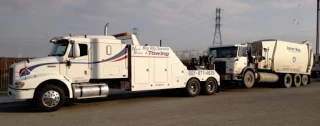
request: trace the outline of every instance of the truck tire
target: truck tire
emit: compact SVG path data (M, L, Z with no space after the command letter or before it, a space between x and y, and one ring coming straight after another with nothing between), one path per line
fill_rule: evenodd
M302 75L301 80L302 85L305 86L307 85L309 80L307 79L309 79L307 75Z
M301 75L299 74L295 74L293 78L293 86L298 87L301 85Z
M214 95L216 93L218 86L218 84L215 79L211 78L208 78L205 83L204 82L202 89L201 87L203 94L208 95Z
M35 97L35 101L38 108L42 111L48 112L51 111L55 111L62 107L64 105L65 101L65 95L62 89L59 87L55 85L50 84L41 88L37 93Z
M243 83L246 88L250 88L254 85L255 81L255 76L253 72L249 70L245 72L243 79Z
M283 81L284 87L289 88L292 86L292 76L289 74L285 74L283 77Z
M200 94L200 82L196 79L190 79L187 83L185 90L187 95L187 96L192 97L194 97Z

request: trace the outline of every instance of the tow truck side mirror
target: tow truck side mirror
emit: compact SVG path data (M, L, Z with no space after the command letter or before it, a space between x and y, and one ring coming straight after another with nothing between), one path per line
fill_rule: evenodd
M74 45L73 43L72 49L73 53L73 57L76 58L76 57L80 57L80 50L79 45L75 43Z

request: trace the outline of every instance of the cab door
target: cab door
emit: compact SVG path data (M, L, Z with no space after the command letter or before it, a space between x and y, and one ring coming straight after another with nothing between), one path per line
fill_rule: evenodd
M248 66L248 60L247 51L247 47L238 46L238 56L237 56L235 61L236 61L234 65L234 69L236 74L240 74L245 67Z
M76 82L88 82L90 78L91 72L89 68L90 67L89 54L89 49L90 45L87 43L75 43L71 46L76 46L74 45L77 44L78 44L80 51L80 56L78 57L74 57L72 53L73 53L73 48L71 47L70 53L69 54L67 58L68 62L66 68L67 69L66 72L68 78L71 78L73 83Z

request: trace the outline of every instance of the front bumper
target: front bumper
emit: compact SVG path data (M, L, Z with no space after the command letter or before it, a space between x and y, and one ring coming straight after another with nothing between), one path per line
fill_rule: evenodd
M35 89L15 89L11 87L8 88L8 92L7 92L9 97L11 97L15 99L22 99L20 100L27 99L32 99L34 94Z

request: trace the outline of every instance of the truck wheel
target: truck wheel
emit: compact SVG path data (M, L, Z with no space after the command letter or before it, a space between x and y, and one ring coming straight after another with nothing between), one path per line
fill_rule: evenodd
M204 84L202 88L202 92L206 95L212 95L216 93L218 85L216 81L214 81L216 80L212 78L208 78L206 82Z
M283 78L283 83L286 88L290 88L292 84L292 76L289 74L285 74Z
M255 81L255 77L253 72L249 70L250 71L246 71L244 75L243 82L244 85L248 88L250 88L254 85Z
M301 84L301 78L300 74L295 74L294 77L293 81L294 79L293 83L295 87L299 87Z
M302 75L302 77L301 82L303 86L306 86L308 82L308 76L306 75Z
M195 96L199 95L200 91L200 82L196 79L193 79L189 80L186 86L186 92L187 96L191 97L195 97Z
M36 96L35 98L37 107L41 109L43 111L47 111L45 112L51 111L55 111L62 107L65 102L65 95L62 89L59 87L55 85L46 85L38 91Z

